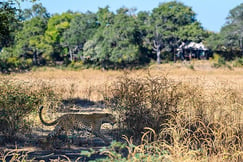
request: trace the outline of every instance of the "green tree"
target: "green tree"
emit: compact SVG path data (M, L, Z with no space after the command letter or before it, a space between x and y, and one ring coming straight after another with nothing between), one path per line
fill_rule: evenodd
M240 47L239 45L239 41L243 39L243 28L242 30L243 22L243 3L230 10L229 15L226 19L226 25L222 27L220 33L224 39L224 45L228 48L232 48L236 49Z
M113 24L114 20L114 13L109 11L109 6L104 7L106 8L99 8L96 14L97 16L97 22L99 23L100 27L100 29L102 29L111 24Z
M179 45L183 41L200 41L205 38L204 31L200 24L196 19L196 15L190 7L184 5L183 3L175 1L171 2L163 3L158 6L158 7L153 9L150 18L150 22L147 34L145 38L149 48L153 49L157 56L157 63L160 63L161 59L161 52L166 51L174 54L175 58L175 50Z
M50 15L47 10L42 4L43 3L38 3L36 4L35 4L31 7L33 8L27 9L25 9L22 13L22 18L23 16L24 20L28 20L33 18L35 17L39 17L44 19L47 20L50 18Z
M105 34L108 34L111 29L111 25L114 24L114 17L115 17L114 13L110 11L108 6L104 7L106 8L99 8L96 14L98 26L99 26L97 30L93 37L84 44L83 53L83 58L84 56L86 62L89 62L94 63L99 66L101 65L104 69L108 63L109 65L109 59L111 51L111 43L113 42L108 41L109 37L109 36Z
M45 52L44 35L45 32L47 28L48 17L49 14L47 13L45 8L40 4L36 5L33 5L32 9L28 9L27 12L28 10L29 15L33 15L31 19L24 21L22 30L19 31L16 35L16 49L17 55L21 55L25 57L32 57L34 65L35 64L36 65L40 64L40 55ZM35 12L39 10L45 11L46 12ZM47 16L43 16L43 15L47 15Z
M14 32L18 29L20 18L21 10L19 6L20 6L20 0L5 0L7 1L1 1L0 4L0 52L2 48L5 47L12 45L14 42ZM29 1L33 2L36 0L31 0ZM23 0L21 0L21 1L25 1Z
M62 60L64 54L67 54L67 51L65 51L65 48L61 45L64 40L64 32L70 27L70 23L73 18L74 18L75 14L70 12L65 12L67 13L57 14L53 15L49 20L47 25L47 29L45 32L45 39L44 37L46 44L47 44L51 47L48 47L52 49L48 50L51 52L45 56L46 58L46 59L54 61L58 60Z
M68 48L70 59L72 62L73 58L73 54L76 53L80 52L83 48L85 42L91 38L94 34L95 33L98 26L97 22L96 15L90 12L85 13L87 14L77 14L72 20L70 24L70 27L64 32L63 36L64 38L62 43L61 41L62 46Z
M4 2L0 2L0 50L1 52L1 48L4 47L11 45L13 43L14 37L12 33L16 30L15 29L16 24L18 21L17 14L18 16L19 9L16 8L14 4L15 4L14 1L2 1Z
M200 42L204 40L208 37L209 33L210 32L205 31L202 27L200 23L196 21L197 22L194 22L190 24L183 26L178 29L178 36L180 40L180 41L187 42L193 41L196 42Z
M116 63L122 63L122 62L126 63L130 63L135 61L139 59L139 49L138 45L139 41L139 37L137 37L138 31L138 27L133 16L129 14L130 10L130 9L125 8L121 8L117 10L117 14L114 19L114 23L110 27L111 30L108 30L106 35L110 36L109 37L108 39L110 40L112 48L112 52L110 57L110 61Z
M117 14L113 18L105 19L107 15L113 15L105 9L106 12L103 12L104 10L100 9L101 12L98 14L98 21L102 17L101 25L97 32L95 36L85 44L84 49L84 56L92 61L96 61L100 64L105 68L110 64L117 66L124 66L128 64L133 63L139 60L140 55L138 43L139 41L137 36L138 34L138 27L133 16L129 14L129 9L125 8L121 8L117 10ZM101 13L105 15L101 16Z
M212 32L208 34L210 35L209 36L205 41L205 42L208 48L214 51L218 51L221 50L224 45L224 40L222 39L224 39L220 33L216 33Z
M226 18L226 22L224 26L221 29L219 33L214 33L209 35L211 36L206 40L208 47L214 51L215 51L220 54L227 59L233 59L233 58L242 56L243 46L243 28L242 30L243 22L243 3L242 3L229 11L228 17Z

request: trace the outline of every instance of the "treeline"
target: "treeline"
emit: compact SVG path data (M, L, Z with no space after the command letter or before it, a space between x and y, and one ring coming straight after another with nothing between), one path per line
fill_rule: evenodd
M208 39L206 39L208 47L215 52L216 52L221 55L224 59L229 60L235 59L235 58L243 56L243 27L242 29L243 23L243 3L241 3L241 4L230 10L228 16L227 16L225 25L222 27L219 33L212 33Z
M123 7L114 12L110 11L108 6L104 8L99 8L96 13L90 12L85 13L69 11L59 14L50 15L46 9L41 3L33 5L31 9L26 9L22 11L14 7L13 3L5 2L0 2L0 9L6 12L1 11L0 19L2 20L0 26L0 47L1 51L0 56L0 68L16 67L27 68L33 65L54 65L58 63L64 63L64 65L72 65L76 62L83 66L89 66L107 68L119 68L139 66L147 64L152 60L156 60L159 64L162 59L167 61L175 59L176 50L182 42L203 42L208 45L211 49L220 51L225 48L228 49L228 44L222 43L222 36L228 41L227 37L220 33L218 34L204 30L200 23L196 18L196 13L189 7L180 2L173 1L160 4L150 12L146 11L135 12L136 10ZM222 29L222 33L233 30L229 27L234 21L235 17L229 17L226 26ZM235 44L238 47L235 43L229 45L233 50Z

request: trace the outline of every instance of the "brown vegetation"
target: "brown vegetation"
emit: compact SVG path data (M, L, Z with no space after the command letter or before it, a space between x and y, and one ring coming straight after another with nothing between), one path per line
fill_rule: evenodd
M132 141L127 138L129 151L127 159L131 161L141 159L159 161L163 160L168 161L193 161L210 160L227 161L231 160L235 161L239 161L243 159L243 120L242 116L243 108L243 69L237 68L231 70L227 68L214 69L209 66L207 62L199 62L195 64L193 69L183 64L169 64L152 66L147 69L130 71L110 71L89 70L71 71L41 68L31 72L20 74L13 74L1 77L5 79L9 79L19 82L27 82L33 88L39 89L39 82L49 86L54 90L58 97L58 101L78 98L97 102L105 100L108 106L114 110L119 117L120 128L128 129L133 137ZM117 159L122 158L114 156L111 151L106 151L110 158ZM50 101L46 100L43 105L50 105ZM133 147L131 143L139 145ZM141 139L140 143L137 139Z

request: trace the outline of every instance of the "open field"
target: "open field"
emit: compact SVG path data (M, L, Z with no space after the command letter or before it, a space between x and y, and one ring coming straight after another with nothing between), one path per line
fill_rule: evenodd
M181 63L173 64L153 65L145 69L135 70L105 71L88 69L74 71L43 67L30 72L5 75L0 75L0 77L9 80L13 80L16 82L25 82L32 87L29 89L34 91L42 88L42 85L49 85L58 95L58 101L57 106L61 102L68 101L72 104L72 108L95 108L103 108L104 104L100 101L104 101L104 93L109 93L111 87L125 75L130 78L138 78L155 77L160 78L165 77L169 80L189 86L189 90L183 89L183 94L192 93L193 96L187 95L183 99L184 101L178 102L178 110L188 114L193 119L197 118L196 114L201 111L204 116L200 118L200 122L205 122L209 125L213 123L223 124L223 127L219 129L226 132L223 139L227 141L220 142L221 136L219 135L220 139L216 139L217 135L213 135L215 140L213 144L215 148L214 153L210 154L202 151L200 156L196 153L189 149L185 149L184 146L174 144L169 148L175 151L163 160L182 161L196 161L207 160L211 161L216 160L221 161L223 160L228 161L230 158L236 161L242 160L243 152L242 136L243 122L243 68L237 68L232 69L224 68L215 69L211 67L210 62L204 61L197 61L191 69L191 64L185 64ZM34 117L36 127L41 126L38 117ZM47 107L50 107L50 101L46 100L43 104ZM167 150L169 147L164 144L160 144ZM239 140L238 142L232 141L234 137ZM224 142L229 144L229 150ZM183 123L181 118L177 120ZM94 104L90 104L86 102L93 102ZM177 126L172 128L177 130ZM232 146L233 143L238 146ZM137 146L141 149L141 145ZM198 155L195 159L194 155Z
M194 66L194 70L190 69L190 64L172 64L154 65L148 68L140 70L110 71L93 70L91 69L76 71L62 70L51 68L40 68L35 71L25 73L8 75L4 77L16 80L23 81L35 84L39 82L43 82L49 85L54 86L56 91L61 93L62 97L65 98L71 97L74 98L76 97L89 99L95 101L102 100L102 96L98 93L101 89L105 88L104 85L111 83L117 79L117 77L124 75L124 73L128 73L129 76L136 77L147 76L149 72L153 76L162 76L166 75L167 77L177 81L187 82L188 83L201 86L207 89L214 89L224 87L232 88L241 91L243 88L243 68L235 68L231 70L227 68L218 68L220 69L211 68L210 63L206 62L197 62Z

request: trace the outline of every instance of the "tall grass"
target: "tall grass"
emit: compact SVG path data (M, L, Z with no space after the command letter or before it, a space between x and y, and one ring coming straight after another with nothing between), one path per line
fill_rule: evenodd
M30 120L27 119L32 113L36 113L40 105L48 102L56 100L56 97L54 91L43 83L39 82L38 85L32 84L30 85L26 82L21 82L21 81L3 78L1 76L0 81L0 132L8 139L13 139L16 133L23 132L27 132L30 127Z
M128 132L131 131L128 135L133 137L133 144L138 144L138 140L143 139L139 142L143 142L135 149L140 153L147 153L146 158L151 155L149 150L151 142L156 147L152 147L151 156L158 155L158 159L171 160L182 160L188 158L187 160L202 160L202 158L211 157L238 161L243 160L243 125L242 120L243 104L243 100L241 92L228 88L217 89L210 92L202 87L185 84L168 79L164 76L160 77L153 77L151 76L139 78L133 78L126 76L119 79L109 89L107 96L107 101L109 106L118 113L118 118L121 124ZM148 126L153 135L148 138L147 133L142 129ZM128 157L129 161L136 157L134 153L130 153ZM144 139L149 139L146 145L144 143ZM168 156L163 155L164 151L168 153ZM132 159L129 159L130 155Z
M215 69L207 65L195 63L193 71L179 64L173 65L166 64L150 68L150 74L148 75L147 70L137 70L131 71L125 75L123 71L107 71L89 70L73 71L50 69L42 70L38 69L34 72L30 72L22 74L13 74L9 76L1 76L7 80L12 79L19 82L27 82L29 86L28 90L33 90L40 91L41 83L52 89L61 99L76 98L87 99L93 101L107 100L107 105L117 112L120 128L127 130L124 138L126 145L116 143L106 150L102 150L103 153L108 155L109 159L101 159L104 161L243 161L243 121L242 117L243 107L243 70L239 68L235 68L231 70L224 68ZM45 104L50 103L45 96ZM30 91L24 91L27 95Z
M171 114L175 114L178 110L177 108L177 104L183 96L183 92L179 89L183 86L179 83L176 83L172 80L170 80L165 77L154 77L150 76L139 78L132 78L125 75L117 80L113 85L109 87L109 91L107 93L105 97L107 101L107 105L113 110L117 112L119 121L128 131L131 131L131 135L138 139L140 138L142 132L144 127L151 127L158 132L161 128L161 124L166 123L170 117Z

